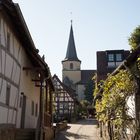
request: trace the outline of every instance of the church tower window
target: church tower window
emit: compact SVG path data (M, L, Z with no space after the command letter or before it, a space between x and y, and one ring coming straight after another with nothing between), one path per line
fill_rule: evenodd
M70 63L70 69L73 69L73 63Z

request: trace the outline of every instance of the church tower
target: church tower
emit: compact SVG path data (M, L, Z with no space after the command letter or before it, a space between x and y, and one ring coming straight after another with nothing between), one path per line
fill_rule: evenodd
M78 59L75 45L74 36L73 31L72 22L71 20L71 25L69 39L67 49L66 56L64 60L62 62L62 68L63 66L62 73L63 83L70 87L74 89L76 88L75 85L75 83L79 82L81 79L81 61Z

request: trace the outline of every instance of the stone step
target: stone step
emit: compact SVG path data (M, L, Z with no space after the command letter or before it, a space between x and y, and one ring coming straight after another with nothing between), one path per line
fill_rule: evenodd
M20 129L16 131L16 139L14 140L34 140L35 138L35 129Z

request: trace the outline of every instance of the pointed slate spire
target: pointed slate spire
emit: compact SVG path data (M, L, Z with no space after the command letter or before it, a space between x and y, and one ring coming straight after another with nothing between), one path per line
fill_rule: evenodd
M75 44L73 32L72 21L71 22L71 27L70 32L68 45L67 50L66 56L64 60L65 61L80 61L77 56L77 54Z

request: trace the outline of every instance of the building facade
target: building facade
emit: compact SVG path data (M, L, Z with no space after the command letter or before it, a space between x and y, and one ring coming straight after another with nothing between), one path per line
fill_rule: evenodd
M75 115L75 111L77 104L78 106L78 100L77 102L75 91L67 86L63 83L60 80L55 74L53 77L53 82L55 89L54 100L55 116L55 122L59 122L64 120L68 120L70 122L73 118L74 120Z
M31 128L35 130L39 130L39 132L43 133L42 128L47 127L52 128L52 94L54 90L49 69L47 64L38 53L38 51L33 43L32 39L25 22L18 4L12 2L12 0L0 0L0 139L2 139L1 132L1 128L23 128L21 129ZM40 136L42 137L42 133Z
M97 51L97 82L99 82L101 80L105 80L107 78L107 74L112 73L123 61L130 53L130 51L126 50L107 50L105 51Z
M118 77L119 73L123 77L119 77L118 79L122 79L120 80L121 81L117 80L112 81L111 86L107 88L103 86L104 87L99 87L99 92L96 99L98 102L102 102L108 95L108 101L105 106L108 106L108 102L110 102L112 102L113 92L118 96L114 96L113 102L114 100L113 106L110 108L109 106L109 110L112 113L105 116L110 115L111 120L109 125L108 123L108 119L105 123L105 121L100 121L100 136L104 139L110 139L114 138L113 131L114 133L116 128L119 127L120 131L118 139L123 139L121 138L128 139L140 139L139 131L140 125L140 77L139 60L140 50L140 46L136 46L138 47L134 49L136 50L131 50L131 53L124 60L110 75L105 82L109 81L110 76L111 77ZM122 117L122 120L123 124L126 124L125 122L126 120L128 124L127 125L121 125L121 128L120 126L114 125L115 119L117 119L119 113L117 112L116 111L121 105L122 109L124 105L124 109L120 111L122 114L126 114L129 118L128 122L126 118L127 117ZM124 86L118 86L120 81L120 83ZM104 91L108 94L107 96L103 93ZM122 97L124 97L123 102L122 104ZM115 89L114 86L118 90L113 90ZM104 114L104 109L101 114L101 116L103 112ZM117 102L119 105L116 106ZM127 74L123 74L126 72L127 72ZM114 105L115 106L115 112L114 109ZM119 96L119 100L117 100L118 98ZM115 104L115 100L117 101ZM108 112L108 110L106 111L105 112Z

